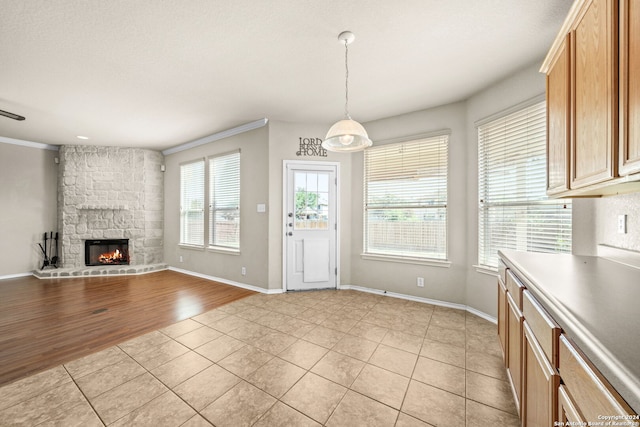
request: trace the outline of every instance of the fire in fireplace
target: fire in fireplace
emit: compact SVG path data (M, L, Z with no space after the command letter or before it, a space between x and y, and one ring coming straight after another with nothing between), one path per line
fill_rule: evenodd
M85 240L85 265L90 266L115 265L129 265L128 239L94 239L94 240Z

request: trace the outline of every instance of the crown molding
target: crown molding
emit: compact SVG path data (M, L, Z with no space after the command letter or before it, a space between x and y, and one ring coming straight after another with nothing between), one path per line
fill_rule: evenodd
M264 118L248 123L226 130L186 143L161 151L164 156L172 154L190 149L216 141L246 132L263 127L268 123L268 118Z
M0 136L0 143L4 143L22 146L33 148L49 150L54 151L59 151L59 146L57 145L46 144L42 143L29 141L10 138Z

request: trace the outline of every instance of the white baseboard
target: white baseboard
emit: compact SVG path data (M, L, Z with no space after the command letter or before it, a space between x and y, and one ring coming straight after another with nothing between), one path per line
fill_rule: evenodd
M17 278L22 277L32 276L33 274L32 272L29 272L25 273L21 273L8 275L0 276L0 280Z
M497 319L481 311L466 305L431 299L386 291L354 285L340 285L338 289L353 290L370 293L418 302L439 306L457 309L464 310L480 317L497 325Z
M487 314L476 309L463 304L452 303L443 301L391 292L376 289L353 285L348 285L342 284L338 286L338 290L352 290L386 296L429 304L439 306L463 310L465 310L497 325L497 319ZM167 269L189 275L230 285L266 294L278 294L286 292L282 289L267 289L226 279L172 267Z
M218 282L229 285L257 292L268 294L278 294L283 293L283 289L267 289L252 285L233 281L226 279L195 272L188 270L181 269L173 267L168 267L169 270L205 279Z

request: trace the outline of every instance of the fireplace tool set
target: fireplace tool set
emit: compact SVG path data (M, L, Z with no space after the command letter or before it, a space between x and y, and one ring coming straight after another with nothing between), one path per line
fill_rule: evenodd
M44 244L38 243L44 257L43 262L41 269L44 269L46 267L51 267L58 268L59 257L58 256L58 232L55 233L55 238L52 230L50 233L44 232ZM54 240L55 242L55 255L53 255L54 247Z

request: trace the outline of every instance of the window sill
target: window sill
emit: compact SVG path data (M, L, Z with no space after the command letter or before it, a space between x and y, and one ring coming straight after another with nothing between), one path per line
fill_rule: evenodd
M224 254L233 255L240 255L241 253L239 249L226 248L222 247L213 246L209 246L206 251L211 252Z
M181 243L177 246L182 249L195 250L200 251L204 251L205 248L202 246L196 245L192 245Z
M368 260L390 262L409 264L423 265L444 268L448 268L451 266L451 262L447 260L428 259L420 258L405 257L385 255L369 254L361 254L361 259Z
M489 275L496 277L498 276L498 272L497 268L490 267L481 265L473 265L473 266L478 273Z

